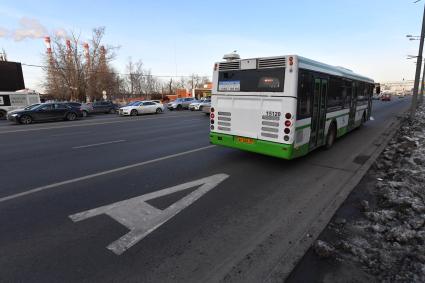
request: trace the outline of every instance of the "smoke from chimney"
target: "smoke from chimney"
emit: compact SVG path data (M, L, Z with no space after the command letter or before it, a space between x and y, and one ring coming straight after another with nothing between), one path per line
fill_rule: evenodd
M0 27L0 37L10 37L17 41L21 41L25 39L37 39L45 37L49 33L47 28L40 23L39 20L25 17L24 17L19 20L20 27L14 30L10 30ZM66 38L67 34L65 30L61 29L54 30L53 34L57 36L62 38Z
M38 20L34 19L26 18L24 17L19 21L21 28L16 29L13 33L13 36L16 41L20 41L27 38L32 38L32 39L44 37L47 33L47 29L43 26L42 26Z

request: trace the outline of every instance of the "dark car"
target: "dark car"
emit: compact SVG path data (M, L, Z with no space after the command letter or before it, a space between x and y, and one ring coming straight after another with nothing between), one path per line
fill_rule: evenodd
M110 101L97 101L92 103L93 113L117 113L119 107L115 104Z
M62 120L67 120L71 121L75 120L79 117L82 117L82 113L80 109L72 107L64 103L45 103L40 105L36 107L11 113L7 116L8 120L23 124L30 124L33 122L43 121Z
M93 108L91 103L89 104L85 103L73 102L66 102L66 104L74 108L77 108L81 110L83 117L87 117L89 114L93 113Z

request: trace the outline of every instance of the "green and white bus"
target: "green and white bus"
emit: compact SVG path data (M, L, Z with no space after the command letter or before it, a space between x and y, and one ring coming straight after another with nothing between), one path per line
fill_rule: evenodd
M331 147L337 137L341 137L370 119L374 81L344 68L332 66L295 55L246 59L232 59L214 64L213 83L210 122L210 143L287 159L293 159L304 155L321 146Z

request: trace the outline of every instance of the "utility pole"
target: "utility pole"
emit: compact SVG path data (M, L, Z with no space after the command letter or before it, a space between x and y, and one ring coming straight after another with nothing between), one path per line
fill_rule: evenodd
M424 91L425 75L425 61L424 59L423 71L421 85L421 89L419 99L419 104L422 104L424 95Z
M424 43L425 27L425 4L424 6L423 19L422 23L422 27L420 39L420 43L417 60L414 87L412 101L410 112L410 119L414 118L417 106L418 93L420 76L421 72L422 62L423 61L422 56Z

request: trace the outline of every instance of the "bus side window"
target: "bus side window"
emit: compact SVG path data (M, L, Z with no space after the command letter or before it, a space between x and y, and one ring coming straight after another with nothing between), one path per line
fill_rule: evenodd
M353 85L351 81L345 81L345 89L346 93L345 102L345 108L350 108L351 106L351 101L353 92L352 87Z
M343 109L344 105L345 90L344 85L344 81L340 78L335 77L331 76L330 81L329 90L327 98L327 110L330 111L334 111L338 110Z
M298 86L297 107L297 120L299 120L311 117L311 111L313 92L313 78L312 73L304 70L299 70Z

